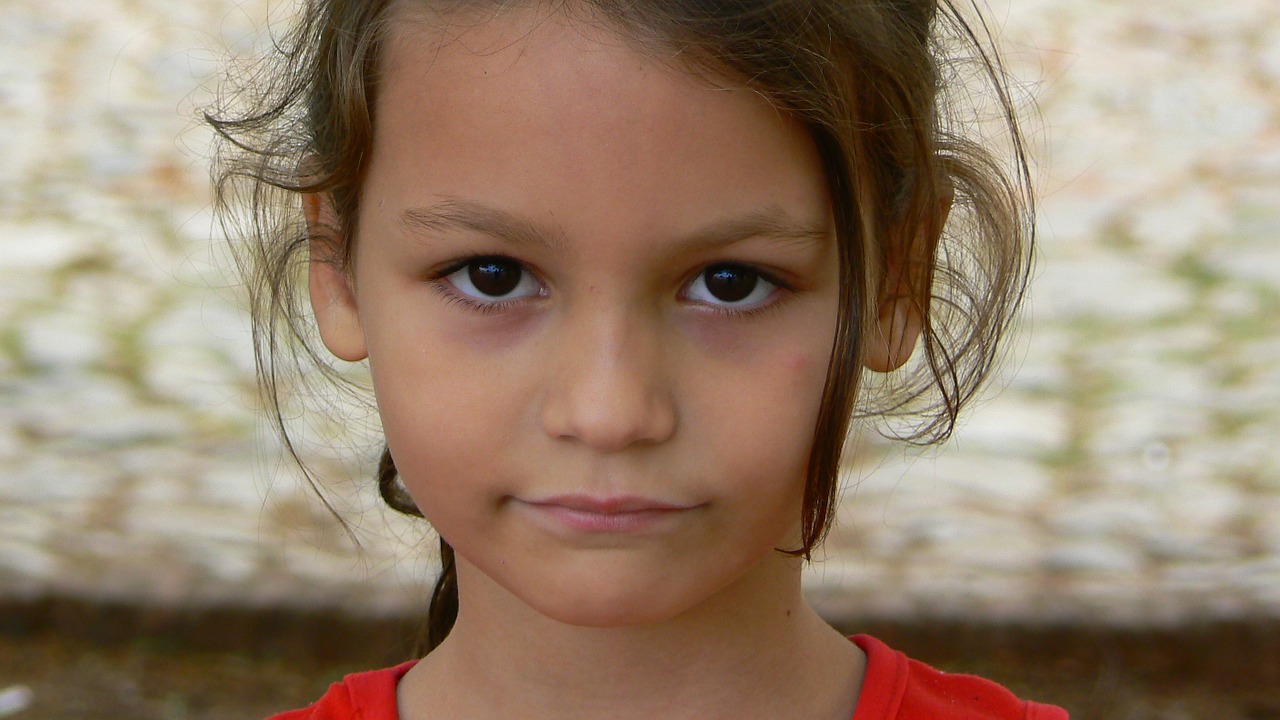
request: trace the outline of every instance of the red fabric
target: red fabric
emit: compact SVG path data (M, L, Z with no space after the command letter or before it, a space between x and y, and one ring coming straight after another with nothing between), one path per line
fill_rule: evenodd
M867 655L867 666L860 697L852 720L1067 720L1067 713L1056 707L1021 701L1000 685L974 676L943 673L891 649L883 643L865 634L851 638ZM397 720L396 687L400 678L415 664L411 661L392 668L348 675L342 682L333 684L321 699L309 707L276 715L267 720Z
M322 698L308 707L275 715L267 720L398 720L396 693L398 681L417 661L410 661L391 668L347 675L341 682L333 683Z
M867 654L867 667L859 700L852 720L1067 720L1068 714L1061 708L1019 700L1010 691L991 681L971 675L943 673L923 663L910 659L870 636L860 635L850 638Z

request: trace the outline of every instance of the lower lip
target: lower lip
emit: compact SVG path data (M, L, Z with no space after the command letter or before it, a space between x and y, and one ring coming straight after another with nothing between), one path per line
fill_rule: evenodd
M579 532L609 534L634 534L654 529L667 520L684 511L680 508L665 508L606 513L590 511L556 505L530 504L529 507L557 526Z

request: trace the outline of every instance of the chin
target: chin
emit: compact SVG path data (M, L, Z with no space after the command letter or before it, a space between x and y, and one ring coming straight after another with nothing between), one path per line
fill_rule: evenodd
M632 589L617 586L605 589L580 587L577 592L557 593L551 596L526 598L526 602L535 610L554 621L573 626L599 628L616 628L654 624L669 620L685 612L697 603L660 587L650 587L638 593Z
M776 566L780 569L793 563L791 558L772 556L778 562L750 563L736 571L731 564L721 563L714 567L688 568L676 572L648 570L641 572L621 567L594 568L595 572L575 572L523 588L512 588L527 606L555 622L578 627L607 628L635 627L663 623L717 608L731 607L746 598L755 597L785 583L778 582L779 574L768 571Z

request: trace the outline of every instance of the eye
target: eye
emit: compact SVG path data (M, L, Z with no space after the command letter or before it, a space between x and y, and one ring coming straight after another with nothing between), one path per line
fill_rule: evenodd
M536 296L543 292L541 285L519 262L507 257L496 256L472 258L444 277L458 292L472 300L484 303L507 301Z
M761 276L759 272L747 266L727 263L710 265L691 281L686 292L688 297L697 302L717 307L731 309L751 309L761 304L771 296L777 285Z

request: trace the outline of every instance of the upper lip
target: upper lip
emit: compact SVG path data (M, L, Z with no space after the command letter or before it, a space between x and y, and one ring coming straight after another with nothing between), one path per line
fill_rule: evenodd
M648 511L666 511L690 509L693 505L676 503L632 495L598 496L579 494L561 494L529 500L529 504L540 506L557 507L575 511L606 515Z

